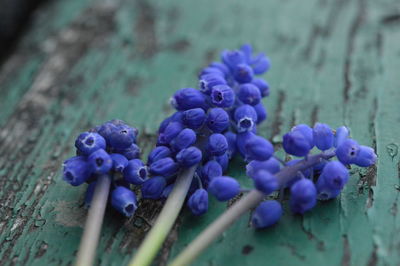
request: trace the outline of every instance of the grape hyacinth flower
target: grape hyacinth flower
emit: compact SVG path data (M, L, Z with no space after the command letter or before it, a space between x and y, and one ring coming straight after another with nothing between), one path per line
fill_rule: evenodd
M185 88L176 91L170 101L176 112L162 121L160 125L157 146L151 151L146 165L149 170L149 181L155 176L166 178L167 184L158 199L167 198L166 204L155 225L157 231L167 232L167 222L176 218L176 211L186 198L189 210L195 215L203 215L208 211L208 192L221 201L228 201L240 193L240 185L235 179L224 175L228 169L229 161L236 154L238 143L244 140L242 149L238 148L244 158L263 160L269 159L273 152L273 147L266 139L256 136L247 142L246 137L248 133L255 134L257 122L266 119L267 113L261 99L269 95L269 86L267 82L256 76L267 71L269 67L269 59L263 54L252 56L252 49L250 45L244 45L239 50L225 51L221 54L221 62L213 62L199 72L199 89ZM160 243L158 238L150 233L140 248L131 265L149 265L148 257L142 254L155 253L155 242ZM270 153L265 155L261 150L266 147ZM172 203L169 207L169 198ZM179 199L174 195L179 194Z
M88 131L80 134L75 141L75 145L77 152L80 156L73 157L65 161L63 165L63 179L74 187L84 183L95 184L98 178L103 175L108 177L112 183L111 188L112 200L111 205L122 214L126 216L132 216L137 208L136 197L129 184L141 185L147 177L147 170L143 162L138 159L140 151L136 144L136 140L138 133L137 129L129 126L121 120L111 120ZM89 207L94 190L94 186L89 186L85 203ZM133 204L134 207L130 207L128 212L122 206Z
M245 212L255 208L252 214L251 224L257 229L269 227L277 223L283 214L281 202L265 198L276 195L275 191L280 194L285 192L284 188L288 188L290 194L289 207L294 214L301 215L317 206L318 200L324 201L336 198L344 188L350 177L348 166L352 164L362 167L368 167L375 164L377 157L373 149L369 147L360 145L354 140L349 137L349 130L345 127L340 127L336 132L332 131L328 125L318 123L312 128L303 124L293 127L290 132L283 136L283 149L289 155L303 157L303 159L294 159L288 162L276 159L268 146L257 145L257 153L252 152L249 154L268 154L264 160L257 158L247 163L246 170L247 175L253 179L255 188L236 202L207 228L194 240L172 261L171 265L188 265L204 249ZM239 189L239 184L233 183L230 179L224 180L224 177L214 177L210 183L211 193L217 196L217 199ZM255 136L252 132L248 132L239 137L237 143L242 152L246 154L246 143ZM311 154L314 146L319 149L319 153ZM244 158L252 158L245 154Z
M209 192L220 200L226 201L237 195L240 191L238 183L230 177L223 176L228 167L229 161L236 154L238 143L244 140L240 153L248 160L269 160L273 152L272 144L267 140L254 134L259 115L261 121L266 119L266 111L261 99L269 94L269 86L266 81L254 76L263 73L269 68L269 58L262 54L253 57L251 53L252 48L248 45L243 45L240 50L224 51L221 55L222 62L214 62L199 72L199 89L185 88L178 90L172 97L170 102L177 111L162 121L160 126L157 146L150 152L146 165L149 181L145 181L143 185L147 187L153 177L164 177L167 182L167 186L160 182L154 182L153 187L158 183L166 190L170 190L180 173L185 169L195 166L198 177L190 185L196 189L191 189L187 197L192 203L187 205L194 215L203 215L207 211L199 211L194 202L205 200L204 192ZM127 175L130 183L135 176L136 183L140 176L137 170L133 171L130 162L124 171ZM223 194L220 190L224 188L224 184L232 189ZM167 193L159 193L160 200ZM192 198L193 193L199 194ZM251 138L246 137L251 133ZM197 189L203 189L200 193Z
M136 144L136 139L138 134L138 130L129 126L124 122L120 120L111 120L88 131L80 134L75 141L76 152L78 156L73 157L67 160L63 164L63 179L68 183L74 186L79 186L86 182L89 184L86 193L84 205L89 208L83 234L77 256L77 265L92 265L95 256L106 206L108 202L116 210L126 217L131 217L135 212L138 206L136 193L132 190L129 183L140 184L146 179L147 173L146 169L143 170L136 165L144 165L138 158L141 151Z

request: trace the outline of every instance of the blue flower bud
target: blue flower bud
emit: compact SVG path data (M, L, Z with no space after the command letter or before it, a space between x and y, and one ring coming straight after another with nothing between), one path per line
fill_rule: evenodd
M248 131L246 132L242 132L237 134L236 140L237 148L240 153L242 157L246 157L245 145L247 141L255 135L253 132Z
M201 174L202 180L206 180L208 184L213 178L217 177L222 176L223 172L221 165L216 161L215 160L211 160L204 164L204 165L201 170Z
M224 133L224 135L228 143L228 149L227 153L230 160L232 158L235 156L237 149L236 143L237 139L237 135L234 133L230 131L228 131Z
M310 147L313 148L315 144L314 142L313 135L313 129L307 125L303 124L301 124L294 126L291 130L291 131L296 132L300 132L306 139L309 143Z
M93 182L88 185L85 195L84 204L85 209L86 208L89 208L91 204L93 197L96 186L96 182Z
M107 144L117 149L123 149L136 142L136 138L138 134L138 130L135 128L129 127L124 121L120 120L111 120L97 127L96 126L96 131L105 139Z
M226 85L227 83L224 77L219 74L208 74L200 77L199 82L200 91L205 94L210 95L212 91L213 87L220 85Z
M211 108L208 113L208 115L206 121L207 127L212 131L218 133L222 132L226 129L228 128L230 121L228 113L223 109L221 108Z
M186 128L187 129L183 129L171 142L170 145L173 149L175 151L179 151L192 145L196 142L196 134L192 129Z
M272 174L277 174L280 170L280 162L272 156L269 160L261 161L253 160L249 162L246 166L246 173L248 177L254 178L255 174L259 171L262 170L267 171Z
M228 67L224 64L220 62L213 62L208 66L210 67L219 69L224 75L225 76L229 75L230 71Z
M149 179L144 182L141 187L141 190L143 198L155 199L159 199L166 186L166 180L164 177L160 176L156 176Z
M327 124L317 123L316 123L313 129L313 137L316 147L322 151L327 150L333 147L334 137L333 133L331 129Z
M275 224L278 222L282 215L282 209L281 205L278 201L274 200L268 200L259 204L255 210L252 215L251 222L252 226L258 229L266 228Z
M88 156L88 162L93 172L99 174L104 174L110 171L113 165L113 164L112 160L110 156L106 151L102 149L99 149Z
M279 183L277 179L274 175L269 172L265 170L259 170L253 175L254 185L256 189L262 192L267 195L268 195L279 188Z
M258 87L259 90L262 97L266 97L269 96L270 92L270 88L268 83L263 79L258 78L254 78L251 83Z
M347 182L349 178L349 175L348 170L341 162L337 161L331 161L327 163L323 169L319 179L324 179L324 183L328 186L335 190L341 190Z
M255 112L256 110L257 118L257 124L259 124L264 121L267 117L267 112L262 102L260 102L260 103L254 106L253 105Z
M78 137L75 142L75 146L81 154L88 156L89 155L93 152L99 149L106 149L106 142L104 138L99 134L95 132L82 132Z
M235 80L240 83L248 83L252 81L254 74L253 70L249 65L245 64L240 64L233 68L233 75Z
M262 137L255 135L254 135L246 141L245 146L245 151L246 159L249 160L253 160L264 161L270 159L274 152L274 150L273 146L269 141Z
M251 45L249 44L244 44L240 47L240 51L242 51L244 55L245 59L246 64L251 62L253 49Z
M196 108L207 108L205 96L200 92L200 91L193 88L184 88L179 90L174 94L174 95L171 100L171 104L178 110L186 110Z
M301 132L297 131L293 131L286 133L283 137L283 147L286 153L296 156L306 156L312 148L310 145L309 141L307 139Z
M119 153L126 157L129 160L136 159L140 157L140 152L141 152L139 147L134 143L132 143L129 148L123 149L116 149L112 150L116 153Z
M183 130L183 126L181 123L177 122L170 122L169 124L162 133L159 134L158 139L158 144L163 145L167 145Z
M158 133L160 133L164 132L167 126L168 126L172 119L171 117L167 117L167 118L163 120L160 124L158 131Z
M261 99L261 96L260 91L256 86L251 83L244 83L246 84L242 84L239 86L238 97L244 104L248 104L253 106L259 104Z
M254 73L255 74L257 75L265 73L270 67L270 62L269 58L264 55L266 54L260 53L256 58L252 59L252 61L250 65L252 66Z
M171 115L171 122L177 122L182 124L183 122L183 111L177 111Z
M137 130L125 124L117 124L119 125L115 125L115 127L112 131L107 141L111 147L115 148L116 149L124 149L128 148L133 144L134 144L136 140Z
M188 201L187 205L193 214L197 216L201 215L207 212L208 208L208 194L206 190L202 189L197 189L190 197Z
M338 128L337 127L335 135L334 146L337 147L341 145L345 140L349 138L349 136L350 132L348 128L344 126L342 126Z
M208 151L210 155L217 156L223 155L228 149L228 144L227 140L224 135L223 135L219 133L214 133L210 135L208 139L207 151Z
M226 176L222 176L220 177L216 177L212 179L209 185L208 190L211 194L215 196L219 201L226 201L231 199L240 193L240 186L238 182L234 178Z
M232 107L235 101L235 94L232 88L226 85L217 85L211 88L211 100L212 104L218 107L227 108Z
M123 172L124 168L128 165L128 159L124 156L120 154L116 153L112 153L114 154L110 154L111 160L112 158L113 165L112 169L117 172Z
M318 199L323 201L335 198L340 194L341 190L342 189L335 189L330 186L327 185L324 178L319 178L316 184L317 189L318 193L317 197Z
M66 160L63 164L63 177L64 181L65 181L73 186L78 186L85 182L90 176L92 172L91 173L91 168L89 164L86 162L85 157L81 156L76 156Z
M134 159L129 161L123 172L124 179L131 184L140 185L144 182L147 177L147 169L145 165L141 160L137 159Z
M290 205L291 209L294 213L298 213L302 214L307 211L311 209L315 206L316 202L317 191L315 185L311 180L303 178L292 185L290 190L291 192Z
M376 163L377 156L375 153L374 149L373 149L370 147L361 145L359 149L359 151L358 155L355 160L354 163L355 164L362 167L368 167Z
M190 167L200 162L202 158L202 153L197 147L191 146L193 147L186 148L181 150L176 156L176 158L177 162L185 167Z
M336 151L336 155L340 162L344 164L351 164L356 162L360 151L360 145L354 140L350 139L346 139L337 147Z
M127 217L131 217L135 212L137 208L137 201L136 196L133 191L129 189L122 186L118 186L112 191L111 198L111 205L119 212Z
M201 78L203 76L211 74L216 75L220 75L218 76L223 77L225 76L224 72L220 69L216 67L210 66L208 67L207 67L201 70L201 72L199 74L199 78Z
M215 156L214 155L213 160L217 161L220 165L224 173L225 172L226 172L228 168L229 162L229 157L227 153L224 154L220 156Z
M231 69L232 69L238 65L239 64L245 63L245 57L243 52L238 50L236 50L230 51L226 50L221 53L221 61Z
M252 106L245 104L237 108L236 109L234 113L234 119L236 123L238 132L240 132L251 131L254 127L257 121L257 114L255 110Z
M171 151L168 147L164 146L157 146L152 150L148 156L148 164L152 164L154 162L167 157L171 157L172 152Z
M183 124L189 128L194 129L194 130L198 129L203 125L205 120L206 120L206 115L204 110L200 108L193 108L195 109L190 109L183 112L183 116L182 121L183 119Z
M160 175L165 177L169 177L172 176L177 173L178 169L178 165L172 158L168 157L161 159L152 163L149 170L153 175Z

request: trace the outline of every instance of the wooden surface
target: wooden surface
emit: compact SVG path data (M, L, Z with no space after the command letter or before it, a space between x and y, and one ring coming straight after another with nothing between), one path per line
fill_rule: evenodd
M400 184L400 168L398 151L400 123L400 4L398 0L307 0L223 1L65 0L53 0L35 12L32 24L10 56L0 68L0 265L68 265L74 261L86 212L83 206L84 187L72 188L60 179L61 161L74 154L73 141L78 133L100 122L114 118L124 119L141 130L139 143L147 153L153 144L157 125L172 111L167 100L176 89L196 85L196 73L203 65L217 58L220 50L227 48L233 49L245 42L253 44L257 50L267 52L272 61L272 70L265 76L271 85L271 95L266 101L270 117L259 132L279 145L280 136L295 123L325 122L335 127L344 124L350 127L354 138L377 149L379 160L377 166L363 171L353 168L351 181L339 199L321 204L303 217L294 216L287 211L277 227L257 232L250 228L248 216L242 218L196 261L196 265L400 265L400 216L398 212ZM107 210L97 260L100 265L125 265L145 234L162 204L145 200L133 219L127 221L111 209ZM185 210L178 222L154 265L164 265L168 259L177 254L193 237L228 206L212 200L208 215L195 219ZM250 184L243 171L243 165L236 159L228 172L245 185Z

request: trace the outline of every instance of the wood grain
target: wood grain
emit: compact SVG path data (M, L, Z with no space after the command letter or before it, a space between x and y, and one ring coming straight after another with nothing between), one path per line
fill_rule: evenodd
M335 126L346 125L350 127L352 136L362 143L376 148L379 158L377 166L364 170L353 168L351 181L339 199L318 205L313 211L302 217L292 215L285 206L285 215L279 224L270 230L255 231L249 227L249 217L243 217L201 256L194 265L400 265L400 220L398 213L400 186L399 140L400 64L400 3L395 0L313 0L223 1L67 0L49 1L36 12L30 27L0 69L0 265L69 265L74 261L86 212L83 206L84 187L72 188L60 179L61 162L73 154L73 140L78 133L110 118L124 119L141 130L140 144L146 154L153 144L158 123L173 111L168 104L168 99L177 88L196 86L196 72L211 60L217 60L220 50L233 49L246 42L253 44L257 50L267 52L272 61L272 69L265 77L271 85L271 96L265 101L270 115L259 132L273 141L281 155L279 138L295 123L325 122ZM163 205L157 202L142 201L135 217L128 221L108 207L96 262L101 265L126 265ZM228 206L212 200L209 213L203 217L194 219L187 211L183 211L177 224L154 265L163 265ZM238 178L245 187L251 185L243 170L243 165L237 158L231 165L229 174Z

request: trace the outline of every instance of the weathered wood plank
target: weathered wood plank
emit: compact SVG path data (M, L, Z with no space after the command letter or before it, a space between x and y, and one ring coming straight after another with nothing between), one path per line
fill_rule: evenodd
M269 230L256 232L248 226L248 217L243 217L194 264L203 265L297 265L400 265L400 247L398 210L400 185L398 146L400 83L397 72L400 66L400 5L396 0L278 1L143 1L64 0L51 2L37 12L31 27L0 71L0 153L0 264L36 265L51 264L69 264L73 261L80 238L85 212L82 206L84 188L72 188L60 180L60 163L73 154L72 143L77 133L104 120L119 117L141 129L141 144L147 152L154 141L154 134L158 124L172 110L167 103L171 94L180 87L195 86L197 70L211 60L217 59L219 51L225 48L234 48L244 42L251 42L258 50L267 51L274 65L266 77L272 87L271 96L266 101L270 117L260 130L261 134L273 140L279 149L279 138L295 123L322 121L337 126L344 124L350 127L353 135L363 143L376 147L379 157L378 165L365 171L354 168L351 181L340 199L320 205L312 212L302 217L292 215L287 211L279 225ZM133 219L125 220L111 209L107 210L97 261L104 265L125 265L148 229L162 204L145 201ZM213 201L209 213L204 217L195 219L185 210L179 220L179 228L172 233L156 263L161 264L176 253L228 206ZM229 172L244 184L251 185L244 175L243 165L236 159Z

